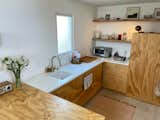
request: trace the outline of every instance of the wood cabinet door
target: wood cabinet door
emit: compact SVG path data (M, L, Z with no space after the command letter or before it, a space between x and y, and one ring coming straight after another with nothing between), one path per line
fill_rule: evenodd
M103 87L105 88L109 88L109 89L117 91L117 92L126 93L127 85L127 80L128 66L116 64L110 63L104 63L103 68Z
M97 85L98 85L102 86L102 64L98 65L97 67L93 68L94 72L93 76L94 74L94 84Z
M132 46L130 62L128 76L128 88L127 92L129 96L133 96L137 98L141 99L145 101L151 102L153 99L153 93L155 78L155 70L157 70L157 66L159 66L159 64L160 60L158 56L160 55L160 39L153 39L153 36L156 34L149 34L143 33L145 34L135 34L133 35Z
M83 76L83 78L89 75L89 74L93 74L93 82L89 89L83 91L81 94L74 102L75 103L79 105L83 105L87 102L94 96L95 96L97 92L101 89L102 85L102 64L99 65L85 73Z
M62 98L63 98L72 102L78 97L79 97L79 96L83 91L83 76L80 76L78 77L74 80L58 89L51 94L53 94Z
M152 62L151 64L150 62L151 66L149 71L149 78L147 79L152 79L154 80L153 93L153 102L160 105L160 97L156 96L155 91L155 90L158 85L159 83L160 85L160 34L150 34L148 38L150 41L152 41L151 40L155 42L153 43L151 42L150 45L151 43L150 49L154 50L153 51L153 53L149 55L153 57L150 58Z

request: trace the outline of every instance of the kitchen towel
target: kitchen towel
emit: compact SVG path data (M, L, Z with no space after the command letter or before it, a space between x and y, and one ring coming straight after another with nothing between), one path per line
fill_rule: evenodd
M92 85L93 81L93 74L92 73L90 74L84 78L84 90L86 90Z

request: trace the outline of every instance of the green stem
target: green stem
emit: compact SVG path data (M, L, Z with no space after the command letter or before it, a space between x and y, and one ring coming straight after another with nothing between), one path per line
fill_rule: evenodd
M16 88L20 87L21 85L21 71L19 70L17 70L14 75L15 75L15 83L16 81L15 85L16 83Z

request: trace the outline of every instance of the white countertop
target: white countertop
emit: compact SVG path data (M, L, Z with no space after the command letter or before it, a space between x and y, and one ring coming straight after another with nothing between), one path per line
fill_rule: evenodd
M108 62L111 63L124 65L128 66L129 64L129 60L123 61L116 61L112 59L114 58L101 58L104 62Z
M90 63L74 64L70 64L63 66L58 70L61 71L72 73L71 74L71 75L64 79L63 80L57 79L48 75L47 73L43 73L38 75L34 77L29 80L25 81L25 83L41 90L45 92L50 93L54 91L64 85L75 79L77 77L83 74L89 70L100 64L104 62L109 62L117 64L128 65L128 62L126 62L114 61L113 59L109 58L98 58L98 59Z

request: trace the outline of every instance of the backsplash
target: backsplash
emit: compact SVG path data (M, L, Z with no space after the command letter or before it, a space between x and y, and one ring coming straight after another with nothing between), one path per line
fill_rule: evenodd
M109 47L113 48L112 56L113 54L114 56L114 53L118 51L119 55L124 56L125 54L126 57L130 57L131 45L132 44L124 43L115 43L109 42L97 41L95 46Z
M71 63L72 57L72 52L68 52L66 53L60 54L59 56L61 63L62 66L67 64Z

